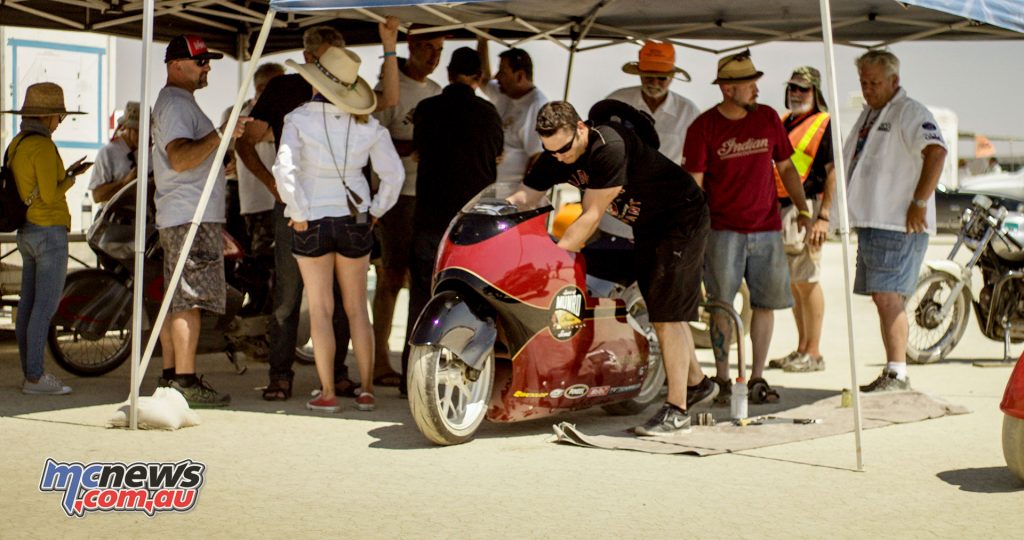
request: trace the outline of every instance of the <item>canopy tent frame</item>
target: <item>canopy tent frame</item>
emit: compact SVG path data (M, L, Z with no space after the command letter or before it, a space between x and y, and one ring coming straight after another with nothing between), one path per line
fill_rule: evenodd
M425 6L423 0L309 2L305 0L272 0L267 8L225 132L232 133L256 66L266 46L270 29L299 29L339 18L337 8L345 8L371 21L380 21L385 16L365 8L388 4L416 5L416 10L446 22L417 31L461 30L511 46L545 38L571 53L566 88L571 81L571 58L575 53L627 42L640 43L646 38L665 39L679 46L716 54L776 41L814 41L819 29L825 44L827 74L832 102L839 102L835 82L834 43L869 49L912 39L941 36L964 39L964 35L993 39L1020 39L1024 28L1024 17L1001 11L994 16L968 17L942 5L943 0L907 0L897 3L907 11L907 5L924 5L929 8L915 13L937 11L961 17L954 21L928 21L879 13L885 9L872 9L860 16L840 16L833 25L830 0L819 0L820 27L810 27L811 19L787 18L786 23L800 22L805 27L782 31L768 27L780 21L721 17L705 22L665 22L669 30L641 29L629 24L612 25L598 21L598 14L616 0L594 1L586 17L575 16L555 22L531 20L507 11L502 15L471 20L477 15L458 6ZM37 21L50 21L69 30L101 31L125 35L127 26L142 21L144 48L142 87L143 102L149 102L148 80L150 53L154 39L153 24L156 16L178 19L216 30L235 31L247 41L262 14L248 6L268 4L265 0L249 2L244 7L227 0L146 0L130 2L91 0L5 0L0 11L7 8L39 18L30 26L47 27ZM158 332L152 333L144 354L141 350L141 280L134 284L131 409L131 427L137 429L137 397L142 375L150 360ZM856 373L850 283L848 215L846 211L845 170L840 151L836 154L837 190L845 269L848 334L852 382L856 385ZM837 40L834 30L852 28L862 23L894 24L921 29L892 38L862 41L855 33ZM86 7L104 16L79 21L32 6L44 3ZM736 40L735 35L765 35L764 39L739 39L745 43L718 50L685 42L679 38ZM190 246L218 174L215 167L208 174L206 185L186 240ZM857 469L863 470L859 395L854 392ZM145 226L136 230L136 276L141 274ZM148 144L150 119L148 107L141 108L140 144ZM136 222L145 224L146 185L139 185ZM183 249L167 290L176 288L189 249ZM213 162L222 162L231 137L223 137ZM159 328L167 312L170 295L166 295L154 328ZM834 116L833 145L842 148L838 118ZM579 47L585 36L609 41L597 45ZM490 25L513 25L514 31L502 26L501 32L483 30ZM235 56L244 57L242 41L235 39ZM467 1L477 6L505 4L480 0ZM797 0L773 0L773 4L786 3L795 4ZM146 167L148 157L144 152L139 166ZM312 4L318 10L304 10L302 4ZM727 31L720 35L707 35L707 31ZM988 0L994 3L1009 3L1016 0ZM213 46L225 52L229 45ZM518 39L504 39L506 33ZM289 6L277 10L274 5Z

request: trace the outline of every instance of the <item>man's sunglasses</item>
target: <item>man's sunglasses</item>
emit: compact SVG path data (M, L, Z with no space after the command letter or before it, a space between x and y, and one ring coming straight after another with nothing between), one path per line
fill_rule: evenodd
M794 84L788 84L787 87L788 91L792 92L796 92L803 93L809 92L813 89L809 87L805 88Z
M208 65L209 65L210 61L207 57L202 59L192 59L198 67L204 67Z
M565 154L571 150L576 139L577 138L578 130L574 129L572 138L567 144L560 148L556 150L552 150L544 149L545 152L554 156Z

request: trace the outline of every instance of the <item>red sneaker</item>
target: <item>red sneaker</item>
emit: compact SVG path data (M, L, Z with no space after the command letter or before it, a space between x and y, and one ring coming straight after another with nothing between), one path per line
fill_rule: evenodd
M357 410L366 412L375 410L375 399L373 394L368 392L363 392L355 399Z
M317 397L306 402L306 408L310 410L334 413L340 412L341 408L336 398L325 399L320 397Z

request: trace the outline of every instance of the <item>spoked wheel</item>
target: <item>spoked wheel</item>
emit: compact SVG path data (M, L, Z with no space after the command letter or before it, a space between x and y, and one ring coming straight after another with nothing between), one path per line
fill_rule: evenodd
M629 322L634 329L647 337L650 349L648 357L647 372L638 395L632 399L605 405L601 408L611 415L630 415L640 413L656 400L665 382L666 376L662 354L653 326L649 321L647 310L637 290L636 296L631 303L627 302Z
M701 306L699 313L699 321L690 322L691 330L695 346L699 348L711 348L712 346L710 335L711 312ZM746 283L744 280L733 302L733 307L740 315L743 322L743 329L744 335L749 334L750 324L752 317L752 309L750 303L750 294ZM732 343L736 343L737 337L733 331L732 339ZM702 285L702 294L706 294L704 290Z
M480 370L475 370L462 361L454 352L444 346L414 346L410 355L409 405L412 415L420 431L432 442L442 445L452 445L470 441L485 417L492 390L494 375L494 355L491 351L484 360Z
M121 365L129 356L131 349L131 291L116 276L101 270L85 270L68 274L57 313L51 322L48 334L48 348L55 362L71 374L88 377L106 374Z
M957 281L953 276L940 272L930 272L921 277L913 294L908 300L905 308L908 320L909 330L906 354L907 360L912 363L921 364L936 362L946 357L956 345L964 334L969 317L970 295L966 287L962 288L946 318L940 318L941 307L949 300Z

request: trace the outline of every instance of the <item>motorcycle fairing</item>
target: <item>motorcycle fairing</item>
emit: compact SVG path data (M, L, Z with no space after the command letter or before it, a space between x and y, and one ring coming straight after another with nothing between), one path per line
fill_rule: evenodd
M494 319L487 314L470 299L464 297L455 291L442 291L432 298L419 316L408 342L413 345L443 345L457 355L461 360L474 369L482 369L480 363L491 351L494 346L497 335Z
M513 421L628 399L637 395L646 374L649 347L645 339L627 323L624 301L615 299L589 297L587 293L585 258L559 248L547 233L545 215L539 214L519 222L501 217L507 228L499 235L479 235L480 242L457 244L446 238L440 249L435 277L435 294L452 289L462 291L468 286L495 311L500 336L511 359L512 368L507 380L497 380L488 416L493 421ZM575 315L582 326L573 329L571 337L559 339L552 333L558 309L556 297L572 286L584 296L581 308ZM463 230L465 215L460 215L449 230ZM465 230L461 236L463 243L469 236Z

